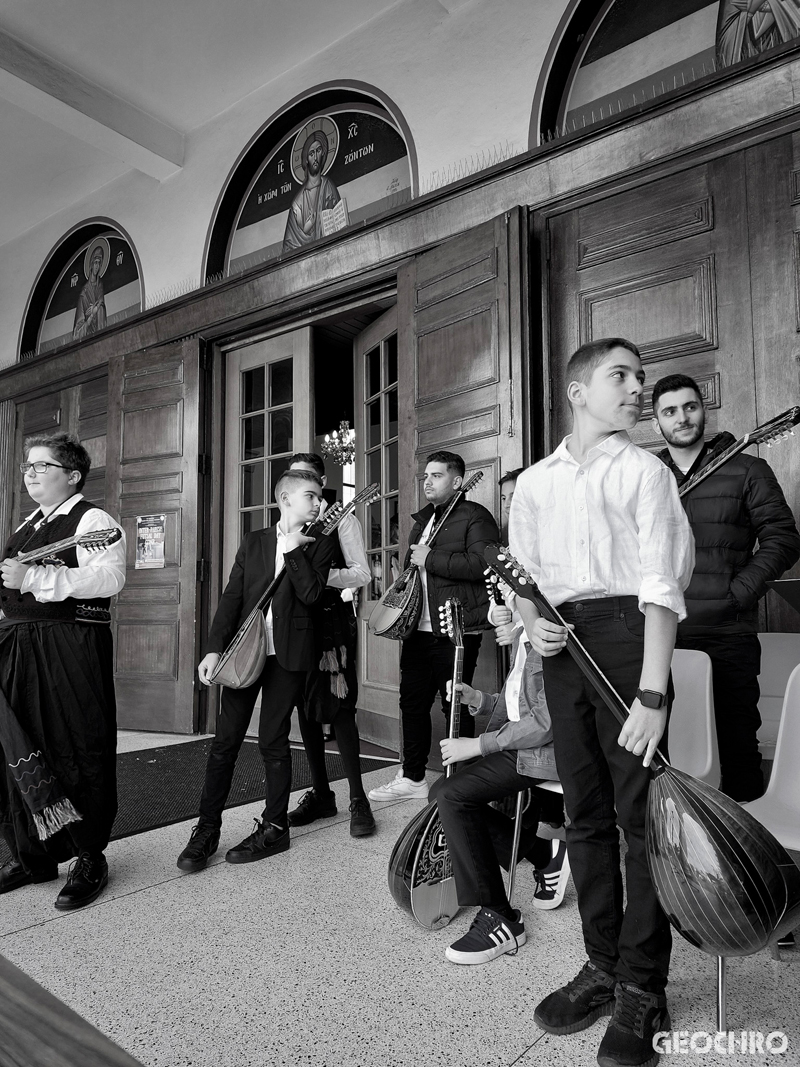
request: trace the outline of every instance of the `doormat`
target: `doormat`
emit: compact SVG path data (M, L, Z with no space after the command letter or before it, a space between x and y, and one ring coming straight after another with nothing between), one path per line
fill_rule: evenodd
M119 809L112 831L112 841L196 817L212 738L119 754L117 760ZM264 769L257 743L246 741L240 751L226 808L247 804L264 798ZM310 769L304 750L292 748L292 791L311 787ZM335 781L347 777L340 754L325 752L328 779ZM388 767L385 760L362 757L360 761L362 774ZM0 837L0 865L11 858L4 840Z

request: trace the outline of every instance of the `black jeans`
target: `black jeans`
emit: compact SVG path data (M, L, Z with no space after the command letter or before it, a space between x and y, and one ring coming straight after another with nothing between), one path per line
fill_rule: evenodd
M344 707L339 710L331 725L348 781L351 800L365 798L360 767L360 742L355 709ZM298 718L302 738L309 764L314 791L323 796L331 791L325 758L325 742L322 724L312 717L311 709L306 705L298 708Z
M430 714L436 694L440 694L443 711L449 723L449 702L446 697L446 682L452 679L454 663L454 647L449 639L432 633L415 631L403 643L400 665L401 674L399 699L403 741L403 775L416 781L423 780L430 750L432 733ZM467 634L464 639L463 681L468 684L472 681L482 638L482 634ZM461 705L459 736L474 737L474 720L466 706Z
M568 853L577 893L587 955L594 964L619 979L655 993L663 992L667 979L671 947L670 925L658 902L648 869L645 847L645 820L650 771L642 767L642 760L617 744L620 725L574 662L568 651L543 659L546 693L552 720L556 761L570 823L567 828ZM625 702L631 705L639 683L643 655L644 615L638 610L636 597L619 597L562 604L560 611ZM618 826L623 830L628 848L626 863L627 906L624 910ZM666 755L665 737L658 747Z
M237 756L242 745L259 691L262 695L258 742L265 770L265 804L262 819L285 828L289 797L291 790L291 760L289 737L292 709L302 703L306 672L285 670L278 662L275 655L267 657L264 669L258 681L249 687L237 689L223 687L220 713L218 717L214 740L209 754L199 813L200 821L219 827L232 780Z
M489 802L517 794L520 790L535 786L539 780L517 773L517 751L502 751L485 756L460 768L448 778L442 777L435 784L429 796L436 800L452 863L459 905L509 907L500 867L508 868L513 840L513 820L490 806ZM551 841L535 838L540 815L539 791L533 789L531 805L525 813L519 851L519 857L527 855L539 867L545 867L551 855Z
M758 707L760 692L758 680L761 667L761 646L756 634L684 636L679 635L675 647L699 650L709 655L712 666L712 680L716 726L721 768L721 791L737 801L746 802L760 797L764 793L763 778L757 734L762 722Z

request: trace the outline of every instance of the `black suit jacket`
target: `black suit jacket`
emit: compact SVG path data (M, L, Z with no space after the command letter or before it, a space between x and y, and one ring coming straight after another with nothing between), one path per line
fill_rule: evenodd
M324 593L332 558L338 547L338 537L317 535L315 542L304 552L301 546L284 555L286 574L273 597L273 634L278 663L287 670L310 671L316 662L314 634L311 609ZM238 550L228 583L223 593L213 620L205 652L222 653L275 576L276 526L246 535Z

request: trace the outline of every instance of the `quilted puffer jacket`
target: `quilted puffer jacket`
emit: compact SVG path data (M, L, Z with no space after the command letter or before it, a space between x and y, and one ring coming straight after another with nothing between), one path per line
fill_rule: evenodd
M487 618L488 600L483 573L486 567L483 551L487 544L499 541L500 536L495 520L487 509L478 503L464 499L451 512L444 527L437 535L425 564L430 614L434 632L441 634L438 609L448 598L457 597L463 606L465 632L491 628ZM423 510L411 516L415 521L410 537L410 546L418 542L434 511L433 504L428 504ZM410 564L410 549L406 556L405 567ZM445 509L445 505L436 510L439 514Z
M678 627L682 636L712 632L716 634L758 632L757 604L767 590L767 582L778 578L800 558L800 537L795 520L773 471L764 460L741 452L681 499L695 537L696 561L694 573L685 594L687 617ZM725 431L709 441L691 470L685 475L673 464L668 448L657 454L675 475L679 486L732 444L735 438Z

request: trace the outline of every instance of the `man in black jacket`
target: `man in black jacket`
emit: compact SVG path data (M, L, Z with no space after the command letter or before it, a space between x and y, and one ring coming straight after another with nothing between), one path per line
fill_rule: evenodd
M455 649L440 627L439 609L449 597L457 597L463 606L465 635L463 681L470 684L474 675L483 630L490 628L487 617L488 601L483 574L485 567L483 551L488 543L499 541L499 532L492 514L483 506L461 497L431 547L426 544L434 525L462 485L466 467L461 456L451 451L437 451L428 456L423 486L427 506L412 516L415 521L404 566L418 564L423 585L422 612L416 629L404 642L401 656L400 705L403 739L403 764L394 780L369 792L369 800L378 801L403 798L427 798L428 790L425 773L432 737L430 713L437 691L447 716L446 682L452 677ZM461 736L473 736L474 723L466 708L462 708Z
M761 648L758 639L758 600L765 594L768 582L777 579L800 558L800 535L775 474L764 460L741 452L682 498L696 541L696 566L685 596L688 617L679 625L676 646L704 651L711 657L716 722L722 774L721 790L738 801L754 800L764 792L757 732L762 722L758 709ZM675 474L679 486L709 463L735 441L726 431L704 442L705 414L698 384L686 375L674 374L657 381L653 393L654 426L668 446L658 455Z

